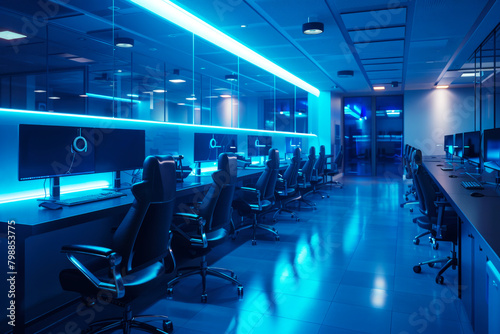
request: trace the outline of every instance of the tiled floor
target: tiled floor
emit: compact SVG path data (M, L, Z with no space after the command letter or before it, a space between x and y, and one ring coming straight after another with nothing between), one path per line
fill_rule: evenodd
M323 189L330 193L330 198L311 197L317 204L317 211L302 209L299 213L301 220L297 222L286 215L276 224L281 240L277 242L263 231L256 246L251 245L249 233L242 232L234 242L230 240L209 254L209 264L233 269L244 286L244 299L238 300L235 286L213 277L208 278L208 304L200 303L201 282L198 276L188 278L175 287L172 299L167 299L162 290L157 301L140 313L167 314L173 322L176 334L211 333L261 333L284 334L301 333L473 333L457 296L457 270L448 270L445 274L445 285L438 285L433 281L438 268L423 267L421 274L414 274L411 267L419 261L448 255L449 247L444 242L436 252L424 241L419 246L413 245L412 240L418 228L411 221L416 214L399 207L405 187L401 180L381 178L345 178L343 189Z

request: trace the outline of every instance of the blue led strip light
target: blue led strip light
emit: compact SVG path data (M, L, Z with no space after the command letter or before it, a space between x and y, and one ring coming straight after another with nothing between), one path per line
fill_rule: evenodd
M180 7L167 0L128 0L136 4L141 7L150 11L208 41L259 67L304 90L318 97L320 93L318 89L307 83L264 57L232 38Z

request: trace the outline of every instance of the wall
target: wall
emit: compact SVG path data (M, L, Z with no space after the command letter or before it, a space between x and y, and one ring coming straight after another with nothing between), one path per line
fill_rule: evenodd
M406 91L404 97L404 137L405 143L421 149L424 155L439 154L444 154L443 143L444 135L470 131L479 130L479 123L475 129L474 120L474 88L458 88L456 89L438 89L426 90Z
M331 140L332 136L331 129L331 93L329 92L321 91L319 98L311 94L308 95L308 109L309 117L308 132L311 133L317 134L319 141L319 145L325 145L326 155L331 154ZM319 153L319 147L316 147L316 152Z
M342 106L342 95L333 95L332 93L331 100L331 152L336 156L340 147L342 143L342 137L341 132L343 127L341 125L343 109ZM337 124L337 132L335 128Z

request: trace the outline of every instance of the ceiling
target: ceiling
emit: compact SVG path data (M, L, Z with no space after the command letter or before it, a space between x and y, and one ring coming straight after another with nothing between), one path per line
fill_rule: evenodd
M430 89L436 84L449 80L449 71L460 69L474 50L499 21L500 7L495 0L421 0L417 1L379 0L178 0L178 4L320 90L351 94L370 93L373 86L382 85L391 93L414 89ZM239 71L242 75L239 88L248 93L269 93L275 84L282 92L291 91L292 85L278 79L276 84L272 75L201 39L195 38L195 59L193 60L193 36L186 31L142 10L128 0L61 0L50 2L51 6L41 7L40 2L24 0L1 2L0 7L0 28L29 31L29 40L15 45L0 41L0 74L43 71L38 64L44 64L48 49L51 65L62 69L83 65L71 59L77 57L90 60L92 71L98 78L109 67L130 66L131 50L115 50L111 47L113 35L133 37L136 43L133 49L135 59L157 59L146 65L127 69L136 78L153 77L155 72L170 71L174 68L193 69L195 73L206 73L213 78L224 78L225 74ZM319 35L304 35L301 25L309 20L324 22L325 32ZM49 28L36 20L49 13ZM338 77L337 72L346 70L354 71L352 77ZM187 76L194 78L192 71L181 71ZM472 82L457 82L457 86L467 86ZM168 62L167 68L158 68L164 60ZM227 84L221 79L220 85Z

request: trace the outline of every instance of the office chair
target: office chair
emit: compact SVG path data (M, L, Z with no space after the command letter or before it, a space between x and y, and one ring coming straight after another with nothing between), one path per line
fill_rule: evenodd
M298 180L297 182L301 158L301 150L298 146L294 151L293 156L290 163L282 176L277 179L275 192L279 205L273 217L273 221L276 221L276 217L283 212L287 212L291 214L291 218L295 218L298 222L300 219L294 211L288 208L288 204L299 200L301 196L298 187Z
M312 186L310 182L312 178L313 169L316 161L315 148L313 145L309 149L308 159L302 168L299 172L298 183L301 195L301 198L298 200L299 204L304 203L310 206L311 208L316 209L316 204L304 198L306 196L312 191Z
M414 205L419 204L418 194L416 190L416 186L414 176L418 167L415 161L415 156L418 150L413 147L408 145L408 152L404 158L405 164L405 171L406 179L412 180L412 184L408 186L410 189L406 192L404 196L405 198L405 202L401 203L399 207L403 208L408 205ZM409 195L413 195L414 200L409 200ZM413 212L413 208L410 208L410 212ZM421 156L420 159L421 161Z
M246 229L253 229L252 245L256 245L256 229L262 229L270 232L275 236L275 240L279 240L279 235L277 230L271 226L262 224L258 221L265 215L271 212L275 201L275 188L277 180L279 164L279 151L276 149L270 149L268 159L266 163L266 168L259 178L254 188L246 187L242 187L237 190L233 206L237 211L243 221L244 217L251 217L252 224L242 226L235 229L235 234Z
M165 316L133 316L130 304L132 300L151 287L154 281L163 276L168 268L164 261L168 255L172 262L168 269L170 273L176 266L170 246L171 235L169 231L175 203L176 175L176 165L172 156L149 156L144 160L142 181L133 185L132 190L134 200L131 207L114 234L111 248L86 245L70 245L62 247L62 251L77 269L66 269L60 272L59 279L63 290L79 292L89 305L101 296L110 296L106 302L125 307L122 318L97 321L88 326L92 333L99 333L114 329L123 329L123 333L127 334L134 328L153 333L170 333L173 329L171 321ZM89 256L107 261L107 265L98 270L91 270L76 257L76 255ZM139 318L163 318L163 330L137 320Z
M325 196L329 199L330 195L318 189L320 185L325 185L325 177L326 153L325 146L321 144L320 148L320 152L318 158L315 163L313 168L313 172L310 181L311 187L312 185L312 190L305 195L319 194L323 200Z
M429 226L430 233L435 240L452 242L451 256L444 258L420 262L412 268L415 273L420 273L422 269L421 266L426 265L432 267L437 263L444 263L444 265L439 271L435 278L436 284L441 284L445 281L442 275L449 267L455 269L458 263L456 254L457 234L457 229L458 219L456 213L451 210L446 210L446 207L450 208L450 204L441 199L436 191L436 187L430 176L421 163L421 159L415 159L419 165L417 171L413 176L416 180L424 202L425 210L425 218L417 218L417 223L421 226ZM418 154L422 155L418 149Z
M333 177L339 174L341 169L341 167L343 160L343 146L340 146L340 149L331 165L331 169L325 169L325 174L326 176L330 176L330 180L326 183L336 187L343 188L343 184L339 181L333 180Z
M234 196L237 172L237 157L223 152L218 159L218 170L212 174L213 182L199 206L193 209L193 213L175 213L172 228L174 236L174 242L185 247L190 250L195 258L201 257L200 266L182 268L178 270L178 276L167 283L167 292L170 297L173 293L173 288L180 280L193 275L200 274L202 279L202 287L201 302L207 302L206 279L207 275L218 277L231 282L237 285L238 296L243 296L243 286L236 278L235 273L227 269L208 267L206 258L206 254L213 248L225 241L227 236L232 214L231 204Z

